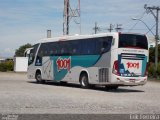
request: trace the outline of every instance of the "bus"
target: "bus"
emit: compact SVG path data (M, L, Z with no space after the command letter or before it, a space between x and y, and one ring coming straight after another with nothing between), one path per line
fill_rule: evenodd
M80 83L82 88L87 88L91 85L97 85L104 86L107 88L117 89L120 86L132 86L143 85L147 82L148 66L148 58L149 60L148 51L148 41L147 36L142 34L124 33L114 32L116 33L105 33L90 35L84 35L66 36L54 38L47 38L38 43L34 45L30 52L29 59L28 64L29 62L28 71L28 78L32 79L36 79L37 82L43 83L46 81L50 80L58 82L63 82Z

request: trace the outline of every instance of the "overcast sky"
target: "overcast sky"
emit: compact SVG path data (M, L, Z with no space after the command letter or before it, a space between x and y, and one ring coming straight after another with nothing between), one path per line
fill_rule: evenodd
M56 37L58 36L62 36L63 32L63 8L64 0L0 0L0 57L10 57L14 55L15 51L19 46L28 43L35 44L38 40L46 37L46 30L48 29L52 30L52 36ZM155 6L160 5L160 0L81 0L81 34L94 34L93 28L96 21L101 29L99 33L103 32L107 32L106 28L109 28L109 24L111 23L115 25L118 24L122 24L122 32L128 32L145 33L149 32L145 25L141 22L130 20L134 17L138 18L142 17L142 20L151 28L155 23L154 17L150 14L145 13L144 4L148 4L148 6ZM72 20L70 23L70 35L79 34L79 28ZM70 0L71 4L71 8L75 8L77 0ZM154 36L150 33L148 33L149 36ZM152 31L155 32L155 26Z

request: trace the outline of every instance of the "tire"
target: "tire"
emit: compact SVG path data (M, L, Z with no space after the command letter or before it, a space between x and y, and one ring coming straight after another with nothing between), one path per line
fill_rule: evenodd
M40 72L37 72L36 75L36 82L39 83L43 83L41 84L45 83L45 80L42 80L42 77Z
M88 75L86 74L82 74L80 77L80 83L81 87L85 89L89 88L90 84L89 86L88 77Z

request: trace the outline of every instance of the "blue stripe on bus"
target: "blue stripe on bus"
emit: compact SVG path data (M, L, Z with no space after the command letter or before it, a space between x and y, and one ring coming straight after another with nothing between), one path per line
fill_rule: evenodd
M145 58L142 62L142 77L146 75L145 74L147 63L147 56L145 56Z
M83 55L79 56L54 56L49 58L54 61L54 67L53 65L54 69L54 80L59 81L63 79L68 72L69 71L68 68L63 68L59 69L57 63L58 60L61 59L61 61L65 62L70 59L70 69L76 66L85 67L83 68L91 67L96 64L100 56L101 55ZM62 62L60 67L62 67L66 66L66 64L68 64L69 63L65 63L65 64L64 66Z

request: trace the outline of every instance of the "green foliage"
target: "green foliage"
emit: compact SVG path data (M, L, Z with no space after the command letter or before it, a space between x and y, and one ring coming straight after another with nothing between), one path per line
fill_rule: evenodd
M6 60L7 71L13 71L14 66L14 62L11 60L7 61Z
M160 76L160 53L158 55L158 60L159 64L158 62L157 72L155 69L155 63L154 65L155 61L155 47L153 47L149 49L149 62L150 62L148 70L149 74L149 77L154 77L159 78ZM160 52L160 44L158 46L158 52Z
M8 61L0 63L0 71L3 72L9 71L13 71L14 67L14 62L11 60Z
M154 63L150 63L148 69L148 76L152 78L153 77L159 79L160 79L160 63L159 61L157 68L157 72L155 69L155 64Z
M23 57L24 55L24 51L25 53L26 48L28 48L32 47L32 45L28 43L27 44L20 46L17 50L16 48L15 55L17 57Z
M154 63L150 63L148 69L148 76L150 77L154 77L156 72L155 70L155 66Z
M6 72L7 71L7 67L5 63L3 62L4 63L0 63L0 71L2 72Z
M154 64L155 60L155 47L153 47L149 49L149 62L153 62ZM160 61L160 54L159 52L158 57L159 63ZM160 51L160 43L158 46L158 51Z
M150 48L149 51L149 62L153 62L154 64L155 60L155 48Z
M158 63L157 72L158 76L160 76L160 62Z

